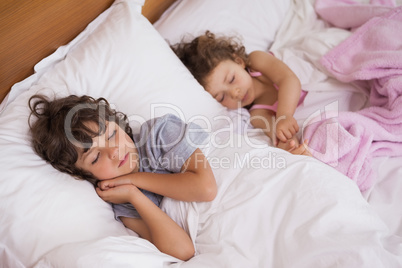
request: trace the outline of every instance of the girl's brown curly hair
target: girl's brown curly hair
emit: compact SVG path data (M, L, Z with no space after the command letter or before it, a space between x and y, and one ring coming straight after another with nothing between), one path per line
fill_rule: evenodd
M92 146L92 138L101 135L105 132L106 121L113 121L120 125L131 138L132 136L132 130L130 126L126 115L115 111L104 98L95 99L89 96L83 96L79 97L74 95L58 99L50 100L44 95L34 95L29 100L29 105L31 112L29 119L29 125L32 136L32 145L34 150L40 157L48 162L56 169L80 179L86 180L95 185L98 180L91 173L77 167L75 164L79 156L78 151ZM94 131L87 127L89 122L92 122L99 126L99 131ZM31 116L38 118L31 124Z
M206 85L205 79L219 63L225 60L235 60L236 57L240 57L248 66L248 55L245 50L245 47L233 37L218 37L210 31L206 31L204 35L199 36L189 42L182 42L171 46L172 49L183 63L189 70L200 84L204 86Z

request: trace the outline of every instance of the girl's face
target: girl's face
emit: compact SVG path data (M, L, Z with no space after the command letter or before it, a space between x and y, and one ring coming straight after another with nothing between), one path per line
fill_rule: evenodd
M237 57L236 60L226 60L219 63L205 79L206 83L205 88L214 98L224 106L230 109L235 109L249 105L254 101L255 95L252 78L246 70L244 61Z
M139 163L138 152L130 136L117 124L114 122L110 121L106 123L106 129L105 133L92 139L93 142L91 147L87 150L78 149L78 159L75 165L78 167L90 172L99 180L103 180L110 179L138 171L139 167ZM90 128L97 131L99 127L94 123L88 123Z

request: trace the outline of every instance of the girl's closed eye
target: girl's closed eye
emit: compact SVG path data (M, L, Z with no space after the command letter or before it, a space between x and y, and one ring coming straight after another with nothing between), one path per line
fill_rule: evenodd
M224 98L225 98L225 94L223 92L222 96L217 98L218 102L221 102L219 103L223 102Z
M228 82L231 84L234 82L235 78L235 76L233 76L231 80Z

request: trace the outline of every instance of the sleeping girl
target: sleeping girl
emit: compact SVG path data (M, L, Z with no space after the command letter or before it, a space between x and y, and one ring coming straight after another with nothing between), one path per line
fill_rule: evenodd
M276 146L295 154L311 155L307 148L307 141L301 144L296 134L300 128L293 116L298 105L303 102L306 92L302 91L300 81L287 65L269 53L261 51L254 51L249 54L245 53L245 47L232 38L226 37L218 37L209 31L187 43L183 42L173 45L172 48L177 55L197 80L216 100L229 109L235 109L245 107L250 111L250 122L254 127L262 129L271 139Z
M207 138L207 134L195 124L186 124L174 115L168 115L148 121L142 125L139 133L133 133L125 114L113 110L104 98L97 99L87 96L72 96L51 100L42 95L35 95L28 100L31 111L30 121L30 129L32 136L32 145L36 153L58 170L92 183L96 188L97 194L105 201L112 203L116 220L121 221L124 225L152 243L162 252L183 260L188 260L194 255L195 249L190 236L166 214L159 207L164 195L178 200L204 202L213 200L216 196L217 188L214 175L208 162L199 148ZM31 120L32 115L37 120Z

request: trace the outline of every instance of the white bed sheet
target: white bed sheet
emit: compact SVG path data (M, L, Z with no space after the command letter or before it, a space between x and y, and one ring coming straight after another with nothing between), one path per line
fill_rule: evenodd
M187 230L195 242L197 253L189 262L183 262L159 252L149 243L129 236L109 237L104 239L63 246L46 255L35 267L70 267L74 265L81 267L93 266L102 267L189 267L193 268L202 267L400 267L402 263L401 219L395 212L401 199L399 183L402 170L399 159L377 158L373 165L383 166L376 185L363 195L352 181L332 168L312 158L292 155L272 147L266 147L267 139L261 132L250 129L247 123L249 114L244 110L230 112L230 121L222 120L221 129L227 129L213 139L211 146L204 151L213 166L219 189L217 198L211 203L185 203L165 198L163 205L168 214ZM345 108L361 102L358 92L310 92L310 98L315 105L306 109L321 109L334 101L339 101ZM233 144L222 150L218 145ZM287 168L281 169L284 160ZM256 160L244 162L246 158ZM300 115L305 107L300 107ZM68 260L62 256L69 256Z
M401 209L402 199L402 158L398 157L380 157L373 160L373 169L377 171L377 175L376 182L372 188L363 194L369 203L387 225L391 233L402 238L402 213Z
M265 137L259 132L252 131L248 137L229 132L212 140L211 147L204 150L213 168L218 184L218 195L214 201L205 203L188 203L165 198L163 205L168 214L185 228L191 235L195 242L197 254L189 261L183 262L158 252L151 244L141 239L130 236L109 237L88 242L65 245L49 253L38 263L37 267L68 267L75 266L118 267L128 265L132 267L312 267L399 267L402 263L402 256L400 250L401 237L392 235L387 225L375 210L364 198L355 184L348 178L329 166L309 157L292 155L279 149L267 146ZM232 116L234 129L243 129L248 113L237 113ZM222 149L218 147L228 142L234 145Z
M266 145L267 139L261 132L250 130L247 124L248 113L242 110L230 112L231 121L222 120L221 129L226 129L214 141L219 144L225 144L230 137L233 144L240 145L222 150L213 146L205 151L213 166L219 187L217 199L210 203L188 203L165 199L164 209L190 233L196 244L198 254L188 262L183 262L161 253L147 241L130 236L113 237L63 246L47 254L35 267L94 267L126 267L229 267L400 267L402 263L401 217L398 207L401 201L401 183L402 167L398 158L377 158L373 164L379 171L377 183L370 191L362 194L354 183L335 170L313 159L291 155L274 148L251 148L247 139L234 133L244 133L245 129L253 142ZM308 105L298 108L298 120L302 122L314 111L337 107L343 111L364 103L366 95L355 91L335 91L325 92L313 91L308 94ZM264 169L244 165L243 159L248 156L263 160L254 163L273 163L270 153L278 158L283 157L287 163L286 170L272 168ZM238 163L237 168L229 168L227 163ZM340 106L331 106L335 102Z

